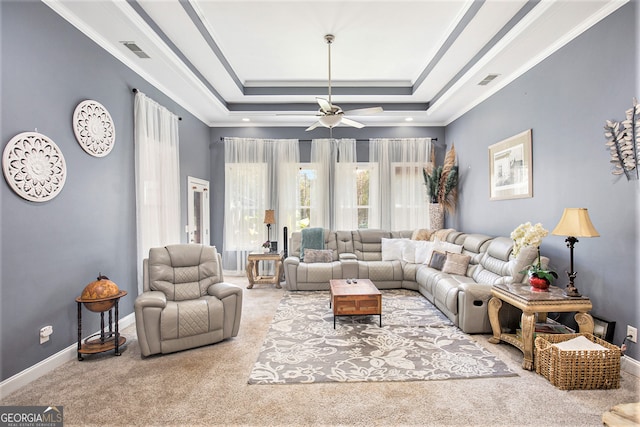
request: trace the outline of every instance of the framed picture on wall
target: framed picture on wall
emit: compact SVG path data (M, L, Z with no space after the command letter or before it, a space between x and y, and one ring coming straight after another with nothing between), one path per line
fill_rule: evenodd
M490 200L498 200L524 198L532 197L532 137L532 131L531 129L489 146Z

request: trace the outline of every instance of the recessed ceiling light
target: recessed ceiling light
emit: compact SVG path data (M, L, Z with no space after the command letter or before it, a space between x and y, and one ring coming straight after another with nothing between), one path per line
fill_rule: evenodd
M242 121L244 122L248 122L251 120L248 118L242 118Z
M413 117L407 117L406 116L405 121L410 122L414 120Z

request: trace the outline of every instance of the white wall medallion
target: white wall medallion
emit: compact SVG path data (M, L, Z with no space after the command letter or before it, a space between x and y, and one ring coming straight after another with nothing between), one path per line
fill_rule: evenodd
M13 190L20 196L29 201L42 202L52 199L61 191L65 183L67 171L64 157L58 146L45 135L35 132L25 132L17 135L9 141L3 152L2 165L5 178Z
M103 105L96 101L92 100L86 100L77 105L73 115L73 128L76 138L83 149L89 154L96 157L104 157L111 151L115 142L115 129L112 118Z

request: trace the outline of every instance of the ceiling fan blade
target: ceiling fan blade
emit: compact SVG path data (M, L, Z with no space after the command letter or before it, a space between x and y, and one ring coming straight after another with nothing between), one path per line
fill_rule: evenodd
M341 122L345 124L359 129L365 127L365 125L356 121L349 119L343 116Z
M316 98L316 99L322 110L322 111L327 112L328 112L332 111L332 107L330 103L325 99L321 98Z
M344 114L353 115L370 115L379 113L383 112L383 108L378 106L379 107L373 107L356 109L345 111Z
M310 131L321 125L322 124L318 121L316 122L312 125L306 129L304 130L306 131Z

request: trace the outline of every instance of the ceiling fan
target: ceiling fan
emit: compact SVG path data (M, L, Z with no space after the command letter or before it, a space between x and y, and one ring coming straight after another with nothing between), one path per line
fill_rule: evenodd
M320 108L317 115L319 120L305 130L310 131L319 126L323 126L331 129L337 125L342 124L358 128L362 128L366 125L346 117L348 115L369 115L379 113L383 111L383 107L375 107L356 109L344 111L338 105L332 104L331 97L331 45L335 38L331 33L324 36L328 46L328 99L320 98L316 98Z

